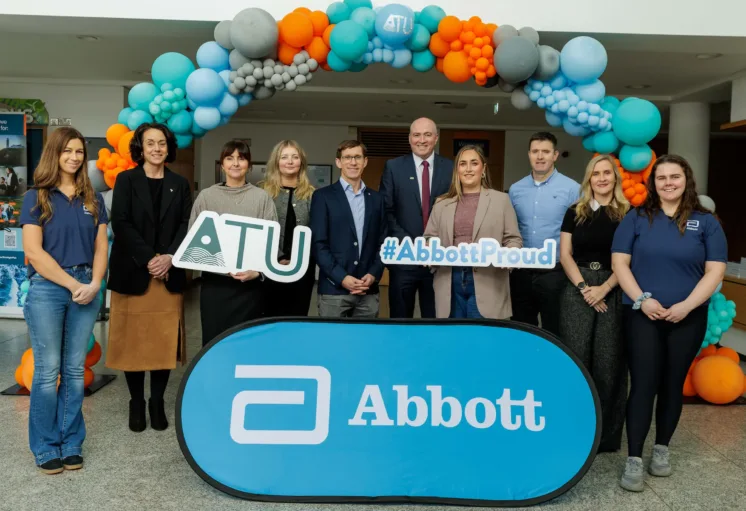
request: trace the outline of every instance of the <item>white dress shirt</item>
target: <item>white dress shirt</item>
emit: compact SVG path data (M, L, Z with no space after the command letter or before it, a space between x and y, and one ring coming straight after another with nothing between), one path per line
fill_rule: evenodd
M413 153L420 195L420 198L422 198L422 178L424 169L423 162L426 161L429 163L429 183L430 195L432 198L432 183L434 171L434 150L429 157L425 160Z

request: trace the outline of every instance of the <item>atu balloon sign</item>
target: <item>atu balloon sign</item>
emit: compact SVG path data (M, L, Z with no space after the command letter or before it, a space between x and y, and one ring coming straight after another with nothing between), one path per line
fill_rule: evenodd
M555 338L534 327L510 322L475 320L372 321L295 318L262 320L238 326L212 341L190 364L179 388L176 413L177 433L182 452L195 472L213 487L234 496L251 500L293 502L409 502L485 506L520 506L538 504L562 494L575 485L589 469L600 440L600 402L591 378L578 359Z

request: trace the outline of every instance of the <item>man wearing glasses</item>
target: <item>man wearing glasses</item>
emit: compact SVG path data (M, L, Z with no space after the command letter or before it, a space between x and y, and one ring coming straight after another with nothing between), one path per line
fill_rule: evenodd
M311 208L312 252L319 267L318 300L319 317L343 317L376 318L379 311L379 282L385 269L380 258L380 248L386 238L386 224L383 197L377 192L367 188L361 177L368 161L366 146L359 141L349 140L339 144L336 155L336 164L341 171L340 179L336 183L318 190L312 196Z

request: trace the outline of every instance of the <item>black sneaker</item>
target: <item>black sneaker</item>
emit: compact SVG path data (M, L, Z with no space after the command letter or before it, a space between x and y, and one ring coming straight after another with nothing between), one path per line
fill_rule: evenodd
M52 459L38 466L39 470L44 473L50 475L57 474L62 472L64 468L61 459Z
M65 457L62 462L64 469L69 470L77 470L83 467L83 460L82 456L76 455Z

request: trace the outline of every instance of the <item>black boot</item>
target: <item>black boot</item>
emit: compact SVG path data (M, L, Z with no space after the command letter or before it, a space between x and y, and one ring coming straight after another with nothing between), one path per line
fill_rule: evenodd
M134 432L143 432L146 428L146 423L145 400L130 400L129 407L129 428Z
M149 401L149 409L151 421L151 427L155 430L162 431L168 428L168 423L165 412L164 405L164 401L161 399L155 399L151 398Z

